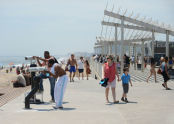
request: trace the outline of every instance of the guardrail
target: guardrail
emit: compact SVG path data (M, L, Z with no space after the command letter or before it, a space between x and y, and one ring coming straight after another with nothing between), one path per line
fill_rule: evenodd
M90 61L91 68L92 72L92 76L93 78L101 80L102 78L102 65L104 65L100 63L93 60L93 58L91 58Z
M96 79L96 78L101 80L102 78L102 74L103 68L102 70L103 64L96 61L92 58L91 57L90 62L92 73L92 77ZM121 63L119 63L121 62L117 63L117 67L116 65L118 73L120 74L120 65Z

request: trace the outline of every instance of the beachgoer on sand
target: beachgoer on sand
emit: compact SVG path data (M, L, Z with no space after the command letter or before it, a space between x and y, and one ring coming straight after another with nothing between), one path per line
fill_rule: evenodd
M20 73L20 70L17 70L16 72L17 76L16 79L11 81L13 83L13 87L25 87L26 85L26 81L23 75L23 74Z

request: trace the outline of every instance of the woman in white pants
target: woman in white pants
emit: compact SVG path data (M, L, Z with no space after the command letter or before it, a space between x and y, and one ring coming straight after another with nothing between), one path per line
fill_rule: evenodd
M51 73L53 72L48 71L49 74L55 78L59 78L58 79L56 82L54 92L54 97L56 105L54 108L57 109L63 109L62 102L63 104L63 98L66 88L68 80L68 76L67 76L65 71L57 64L54 68L55 74Z

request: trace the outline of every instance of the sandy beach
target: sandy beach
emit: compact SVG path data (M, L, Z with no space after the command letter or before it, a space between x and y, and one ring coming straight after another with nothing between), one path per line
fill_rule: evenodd
M14 80L15 76L16 78L16 73L14 68L12 71L13 72L6 73L6 69L2 69L1 71L0 69L0 89L2 89L9 86L12 86L11 80Z
M12 85L11 81L14 80L17 75L16 74L15 69L12 70L12 72L6 73L6 69L2 69L4 70L0 70L0 107L4 105L10 101L14 99L25 92L27 90L31 87L29 86L22 88L13 88L13 83Z

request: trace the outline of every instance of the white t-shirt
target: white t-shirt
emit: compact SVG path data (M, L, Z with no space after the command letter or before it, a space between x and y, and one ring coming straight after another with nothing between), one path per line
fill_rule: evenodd
M26 85L26 81L23 75L21 74L20 73L17 77L17 79L18 83L23 84L25 87Z
M79 59L77 63L78 65L78 69L84 69L84 62L80 60Z

